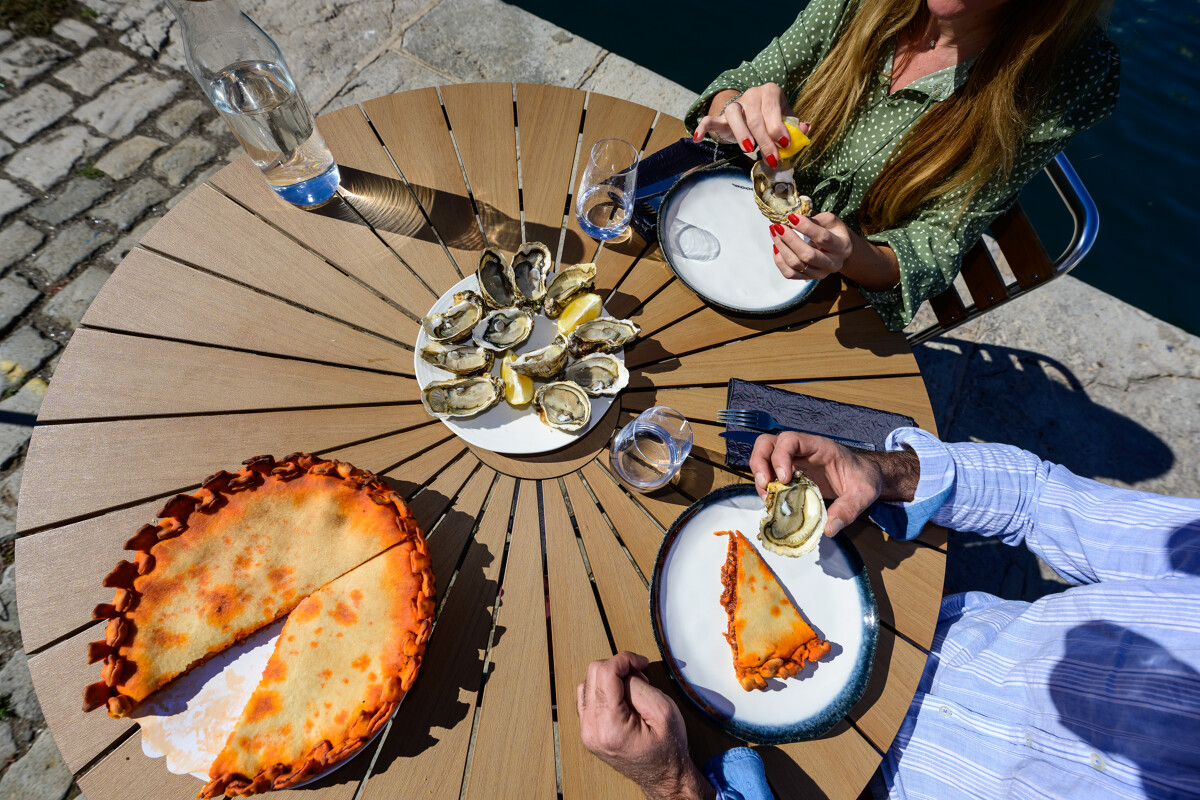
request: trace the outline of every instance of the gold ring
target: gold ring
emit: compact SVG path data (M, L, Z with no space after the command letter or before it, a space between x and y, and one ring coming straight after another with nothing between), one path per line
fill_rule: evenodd
M799 270L800 274L806 274L807 266L806 264L802 264Z

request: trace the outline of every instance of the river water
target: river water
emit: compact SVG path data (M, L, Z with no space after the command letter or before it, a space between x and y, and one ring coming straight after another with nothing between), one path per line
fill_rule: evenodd
M1200 136L1200 0L1117 0L1108 32L1122 53L1122 89L1117 109L1111 118L1076 138L1066 152L1100 208L1100 234L1092 252L1071 274L1151 314L1200 335ZM736 13L738 6L716 0L654 1L638 5L638 14L596 14L593 6L550 0L515 0L516 5L698 92L721 70L757 53L794 18L794 12L780 13L778 22L766 21L771 5L745 7L749 13ZM1021 197L1053 258L1070 238L1070 219L1047 180L1039 177Z

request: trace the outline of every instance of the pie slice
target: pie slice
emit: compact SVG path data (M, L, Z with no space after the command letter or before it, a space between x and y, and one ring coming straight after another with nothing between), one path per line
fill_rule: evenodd
M766 678L788 678L797 675L806 662L819 659L831 650L829 643L819 638L803 618L756 549L739 531L721 531L715 535L729 535L727 558L721 570L723 589L721 601L728 615L728 629L725 636L731 646L735 672L739 682L746 691L767 689Z
M292 610L308 595L397 543L424 539L404 500L372 474L346 464L297 453L277 462L270 455L251 458L235 475L222 471L205 480L198 492L171 498L160 513L160 522L143 526L125 546L136 553L134 561L123 561L105 578L104 585L116 588L113 603L96 606L94 617L108 620L104 640L89 644L89 663L104 661L100 680L84 689L84 711L106 705L111 717L125 717L157 689L204 660Z
M357 752L388 719L415 679L430 629L432 608L422 609L418 598L433 596L433 588L423 541L407 541L359 566L303 600L288 616L259 684L247 704L238 723L210 770L210 780L199 797L244 796L296 785Z

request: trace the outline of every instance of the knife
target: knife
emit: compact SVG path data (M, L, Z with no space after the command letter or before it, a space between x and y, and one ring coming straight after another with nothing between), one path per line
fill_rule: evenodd
M864 450L875 451L879 449L875 444L834 435L805 431L794 431L828 438L846 446ZM768 432L760 431L726 431L718 434L722 437L732 441L754 444L758 437Z

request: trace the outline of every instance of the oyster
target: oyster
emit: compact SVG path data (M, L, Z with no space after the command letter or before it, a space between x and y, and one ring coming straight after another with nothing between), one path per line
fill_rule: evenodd
M521 245L512 259L511 268L518 305L540 310L547 286L547 277L552 268L553 258L546 245L536 242L528 242Z
M536 391L532 404L542 422L553 428L568 432L579 430L588 423L591 413L591 402L585 392L575 383L567 381L557 381L543 385Z
M624 347L640 334L640 328L630 320L618 320L612 317L598 317L581 324L571 333L568 345L570 354L577 358L596 352L614 352Z
M534 316L530 311L518 308L506 308L490 312L474 329L474 338L479 345L490 350L501 351L520 346L528 339L534 328Z
M512 270L504 254L494 248L487 248L482 252L477 272L479 291L488 307L493 309L508 308L515 306L517 302Z
M467 291L456 293L453 297L453 304L445 311L431 313L423 319L422 325L429 338L441 343L459 342L471 335L474 328L483 317L484 308L482 299L474 292Z
M593 263L584 263L568 267L557 272L547 287L544 298L543 307L547 316L553 319L558 317L568 304L576 295L593 287L597 266Z
M421 393L421 400L427 412L436 418L467 417L475 415L496 405L504 394L505 386L503 379L495 376L486 375L451 380L430 382Z
M511 363L511 367L515 372L535 378L552 379L558 376L562 371L568 360L567 345L567 339L561 335L557 335L554 341L544 347L533 350L519 356Z
M792 170L773 172L760 161L755 164L751 171L755 200L761 212L769 219L778 223L784 223L790 213L806 217L812 213L813 205L811 198L800 194L794 180Z
M615 395L628 384L629 372L620 360L606 353L595 353L567 366L564 376L566 380L576 383L588 394L593 396L608 395Z
M420 355L423 360L439 368L464 376L474 375L489 371L492 367L495 356L492 351L484 347L471 344L450 347L434 341L421 348Z
M759 539L767 549L781 555L797 557L815 549L825 529L827 518L827 511L817 485L798 470L789 484L772 481L767 488L766 513L760 524Z

